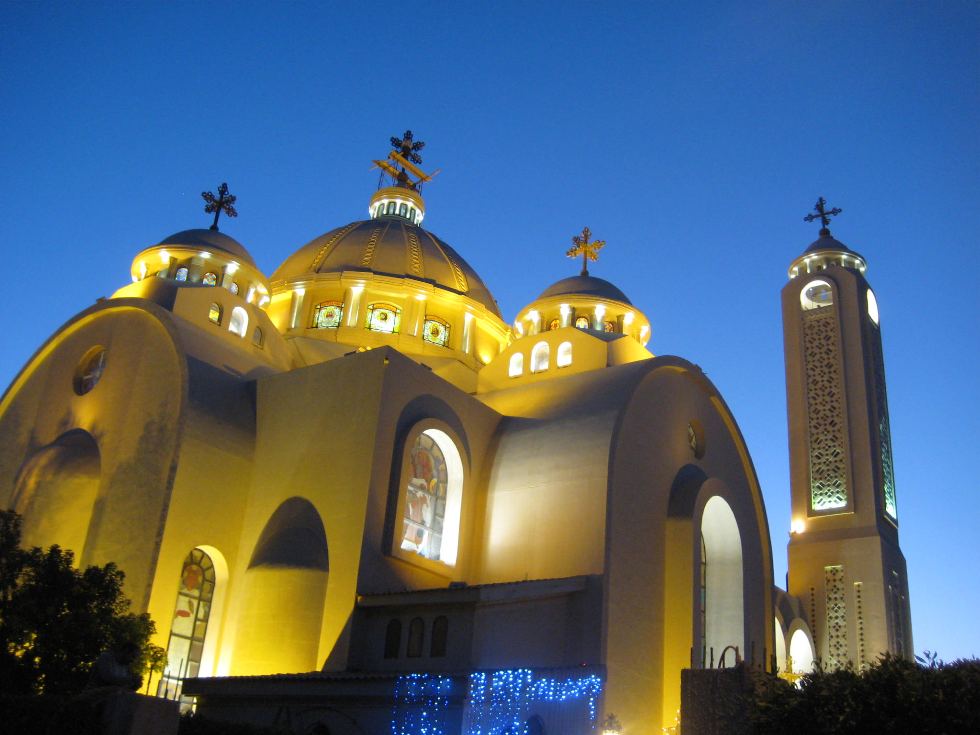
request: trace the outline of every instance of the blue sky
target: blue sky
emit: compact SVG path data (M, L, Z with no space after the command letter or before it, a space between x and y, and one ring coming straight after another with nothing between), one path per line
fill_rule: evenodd
M209 224L198 193L228 180L242 216L221 228L245 244L267 275L292 251L329 229L363 217L378 178L369 161L386 153L388 137L411 127L426 142L425 166L443 171L426 190L426 227L456 247L484 278L508 319L554 280L576 273L576 263L563 257L571 236L587 225L608 244L591 272L617 283L652 320L652 352L682 356L701 365L726 397L747 440L766 496L778 580L783 580L789 515L785 400L779 296L789 262L817 236L802 219L820 194L842 210L833 234L866 257L881 311L903 547L908 559L916 650L938 650L942 658L980 655L980 635L972 617L980 606L977 473L973 468L978 432L978 299L975 281L980 109L980 6L974 2L506 3L427 3L346 6L321 3L6 3L0 5L0 238L8 293L0 310L0 381L5 387L44 339L75 313L126 283L133 254L177 230Z

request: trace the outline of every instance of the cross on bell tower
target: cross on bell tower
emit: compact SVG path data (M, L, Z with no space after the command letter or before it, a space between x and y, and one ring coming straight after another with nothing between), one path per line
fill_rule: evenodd
M233 206L237 199L236 195L230 195L227 183L222 183L218 188L218 197L208 191L202 192L201 196L206 203L204 210L207 213L214 213L214 219L212 224L209 229L216 231L218 230L218 221L221 213L224 212L230 217L238 217L237 209Z
M567 251L566 256L572 258L582 255L583 263L581 274L583 276L588 276L588 261L598 261L598 252L605 246L605 241L601 240L591 241L590 240L592 234L590 228L584 227L581 234L572 237L573 246Z
M829 236L830 232L829 228L830 218L843 212L841 209L836 207L829 210L826 209L826 201L821 195L818 199L814 207L815 213L808 214L804 217L804 221L811 222L817 219L821 220L822 226L820 232L820 236Z

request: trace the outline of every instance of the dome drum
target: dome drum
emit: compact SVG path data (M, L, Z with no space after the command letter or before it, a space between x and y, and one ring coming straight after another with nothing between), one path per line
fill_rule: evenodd
M832 237L828 232L810 245L803 254L793 261L788 270L788 275L790 279L802 274L809 274L817 272L834 265L855 270L862 274L866 271L866 263L863 257Z

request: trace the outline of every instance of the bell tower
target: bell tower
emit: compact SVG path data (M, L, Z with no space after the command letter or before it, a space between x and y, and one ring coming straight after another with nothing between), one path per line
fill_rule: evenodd
M792 262L782 296L789 435L792 511L792 526L788 551L788 592L801 600L811 626L818 657L832 670L851 660L856 667L864 667L885 651L908 657L913 656L906 563L899 546L897 509L879 314L876 298L865 277L865 259L830 235L830 218L842 210L827 210L822 197L806 221L821 220L820 237Z

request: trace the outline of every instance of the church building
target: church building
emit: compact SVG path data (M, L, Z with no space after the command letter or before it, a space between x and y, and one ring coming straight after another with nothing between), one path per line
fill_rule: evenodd
M655 733L677 726L683 669L746 665L795 677L814 664L865 666L883 652L912 654L906 565L900 549L879 317L864 258L829 234L830 210L819 200L820 237L792 262L782 294L793 515L787 591L774 586L770 530L750 452L721 393L694 363L650 352L651 321L624 292L588 270L604 243L585 228L568 254L581 260L580 273L547 285L507 322L488 288L457 250L426 229L420 142L408 130L377 165L388 180L368 201L368 218L335 227L289 254L270 276L261 272L244 246L218 229L219 217L237 215L227 186L204 195L212 228L182 230L136 253L126 286L73 317L39 347L0 400L0 500L24 516L24 544L68 547L80 565L114 562L125 571L128 597L155 620L169 663L150 691L195 704L203 715L324 735Z

